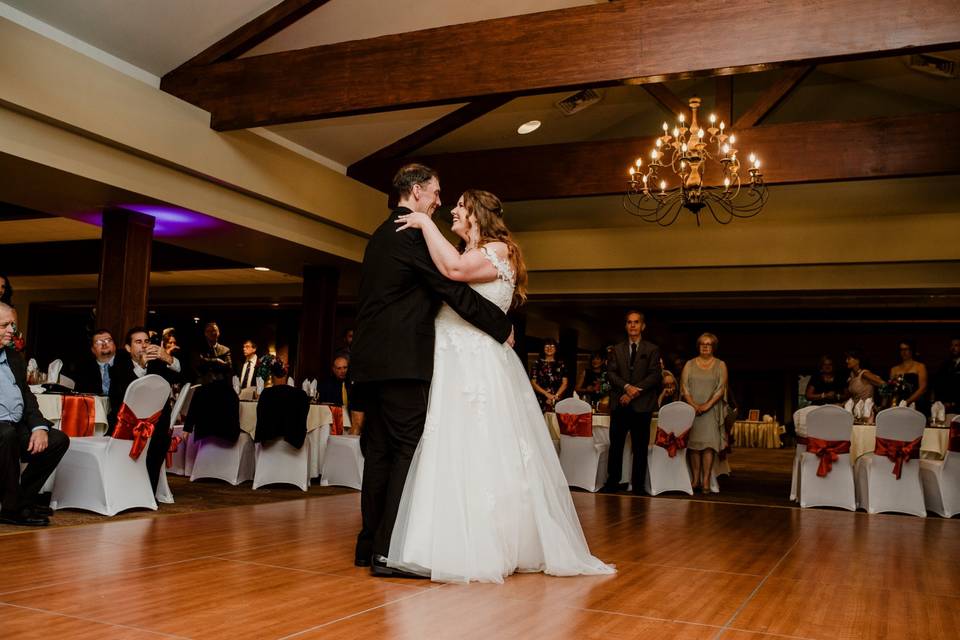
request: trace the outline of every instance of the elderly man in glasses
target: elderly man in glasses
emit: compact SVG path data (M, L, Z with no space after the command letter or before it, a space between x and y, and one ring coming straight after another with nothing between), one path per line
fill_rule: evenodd
M75 388L78 392L109 396L111 380L111 372L116 356L116 346L111 332L106 329L97 329L91 337L90 348L90 357L86 357L73 368L73 377L76 384Z
M36 504L40 489L53 471L69 447L69 438L61 432L50 428L52 424L43 417L33 394L26 385L26 365L21 354L12 347L14 337L17 332L14 311L9 305L0 302L0 523L30 526L43 526L49 523L50 509ZM21 475L20 462L26 462L27 466Z

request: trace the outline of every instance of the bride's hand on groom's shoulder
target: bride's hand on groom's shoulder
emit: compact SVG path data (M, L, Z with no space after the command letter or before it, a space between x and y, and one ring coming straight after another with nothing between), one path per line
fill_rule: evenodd
M399 226L396 231L401 231L408 228L421 229L426 225L432 222L430 216L421 212L410 212L412 213L399 215L395 221Z

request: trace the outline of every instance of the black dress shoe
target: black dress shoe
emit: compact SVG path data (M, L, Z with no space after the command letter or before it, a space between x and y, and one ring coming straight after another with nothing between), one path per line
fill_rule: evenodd
M616 494L619 490L619 485L604 485L599 489L599 493L608 494Z
M16 512L0 512L0 523L22 526L47 526L50 522L45 516L37 515L26 509Z
M386 558L380 555L376 555L372 558L371 569L372 575L379 577L391 577L413 579L429 579L429 576L417 574L405 571L401 569L390 567L386 564Z
M358 567L371 567L371 562L370 558L355 557L354 565Z
M54 515L53 509L48 506L34 505L29 508L34 515L48 518Z

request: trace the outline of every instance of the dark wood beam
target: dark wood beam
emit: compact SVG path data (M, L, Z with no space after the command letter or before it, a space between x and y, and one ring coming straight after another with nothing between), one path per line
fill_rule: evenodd
M672 115L674 120L680 113L685 116L687 122L691 122L691 110L687 102L681 99L662 83L647 83L642 85L645 90L667 111Z
M330 0L284 0L275 6L218 41L177 68L174 72L189 68L235 59L329 1Z
M161 88L211 112L214 129L226 130L471 100L483 95L535 93L617 83L629 79L639 82L660 82L673 78L729 74L775 67L854 58L887 56L910 51L951 48L960 44L960 12L956 11L956 0L929 0L906 18L902 0L822 0L813 11L806 3L778 3L775 12L762 0L709 1L696 5L710 20L709 46L676 46L690 38L687 0L633 0L576 7L263 55L176 70L163 78ZM856 28L851 27L850 16L856 16Z
M751 151L762 157L765 179L768 184L783 184L902 177L960 173L960 156L949 151L960 146L960 112L876 118L845 122L812 122L762 126L737 131L737 146L744 161ZM457 194L470 187L490 190L506 201L592 196L622 193L627 189L627 170L632 160L639 156L646 156L655 143L652 137L510 148L416 157L439 172L444 193ZM384 162L370 185L385 191L399 161Z
M470 103L444 116L414 132L354 163L347 170L347 175L363 182L370 168L376 168L380 162L405 156L507 103L512 99L508 96L488 96Z
M789 67L784 70L782 76L771 86L750 106L746 112L737 119L733 126L734 130L739 130L755 126L761 122L777 105L781 103L794 88L813 70L814 66Z
M733 121L733 76L717 76L715 80L715 107L713 112L715 113L719 122L723 122L730 125Z

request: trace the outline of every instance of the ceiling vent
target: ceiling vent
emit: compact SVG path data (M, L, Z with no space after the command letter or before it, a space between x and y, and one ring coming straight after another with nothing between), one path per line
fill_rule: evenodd
M587 108L600 101L603 96L592 89L585 89L567 97L554 104L565 116L570 116Z
M925 74L943 78L949 78L953 79L960 78L960 64L956 61L950 58L927 54L915 54L909 56L907 60L907 64L911 69Z

